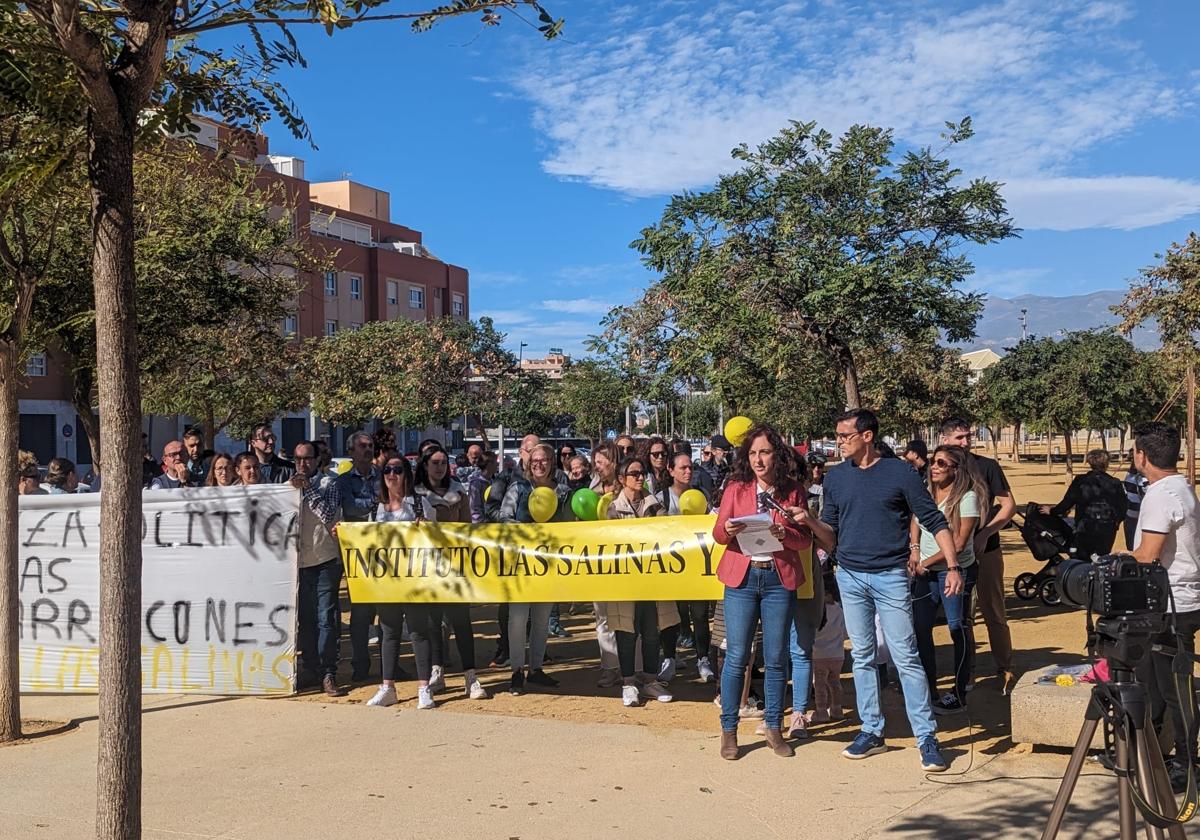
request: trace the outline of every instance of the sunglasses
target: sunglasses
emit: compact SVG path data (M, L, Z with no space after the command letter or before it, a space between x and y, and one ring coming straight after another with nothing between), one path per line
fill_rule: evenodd
M640 479L644 477L645 473L641 471L635 470L630 470L625 473L624 477L629 478L633 478Z
M945 469L955 468L956 464L954 462L944 459L939 458L932 461L932 465Z
M665 456L665 450L653 450L649 452L650 457L660 458Z
M385 466L382 470L382 474L387 475L403 475L405 472L403 466Z
M619 446L617 451L624 452L631 452L634 450L634 446L630 445L628 446Z

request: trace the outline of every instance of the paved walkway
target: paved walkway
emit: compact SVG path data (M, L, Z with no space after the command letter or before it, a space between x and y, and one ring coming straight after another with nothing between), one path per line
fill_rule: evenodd
M716 734L431 711L401 711L287 700L147 697L145 725L144 825L146 838L286 838L608 838L620 835L658 838L757 837L873 838L877 837L1036 838L1066 759L1061 754L977 755L966 776L928 777L919 772L915 750L901 749L857 763L839 757L840 744L817 739L803 744L794 759L782 760L759 748L734 764L718 759ZM26 717L79 720L76 730L0 749L0 838L64 838L90 835L94 810L95 698L33 697L23 700ZM1108 814L1116 787L1111 777L1087 770L1062 838L1116 837L1116 826ZM969 756L959 751L954 770L966 770ZM742 739L758 742L747 726Z

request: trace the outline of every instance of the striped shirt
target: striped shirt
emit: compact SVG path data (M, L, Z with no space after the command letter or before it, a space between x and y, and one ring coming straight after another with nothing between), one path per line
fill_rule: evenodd
M1126 518L1137 520L1139 516L1141 502L1146 492L1148 485L1147 479L1135 470L1130 468L1122 482L1128 502Z

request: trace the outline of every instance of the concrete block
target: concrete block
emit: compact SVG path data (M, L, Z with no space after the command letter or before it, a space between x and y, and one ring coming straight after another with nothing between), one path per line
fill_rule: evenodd
M1010 695L1011 737L1013 742L1070 748L1074 746L1083 723L1092 688L1090 684L1078 683L1072 686L1037 683L1037 679L1052 668L1048 667L1023 674ZM1103 746L1102 728L1098 727L1091 746L1098 749Z

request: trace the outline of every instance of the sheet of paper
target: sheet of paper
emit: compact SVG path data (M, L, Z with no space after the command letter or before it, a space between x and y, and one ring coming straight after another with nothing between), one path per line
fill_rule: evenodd
M774 523L769 513L759 513L741 517L731 517L728 521L732 523L741 523L747 527L736 536L740 549L744 554L753 555L768 555L783 548L782 543L770 533L770 527Z

